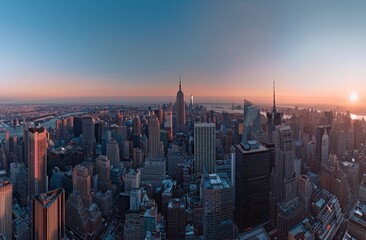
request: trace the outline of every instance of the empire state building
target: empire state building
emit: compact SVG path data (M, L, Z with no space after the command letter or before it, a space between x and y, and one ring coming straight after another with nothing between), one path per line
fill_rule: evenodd
M184 95L181 89L181 80L180 78L179 85L179 91L177 92L176 101L176 120L177 128L179 129L183 129L185 125L185 108Z

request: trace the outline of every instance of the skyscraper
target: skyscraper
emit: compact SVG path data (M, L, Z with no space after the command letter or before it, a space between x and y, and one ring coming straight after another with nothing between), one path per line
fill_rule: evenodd
M322 138L321 151L321 161L322 163L327 161L329 157L329 138L326 128L325 130Z
M207 173L214 173L214 169L216 160L216 134L215 123L195 123L194 126L194 168L195 173L203 173L207 170Z
M118 146L118 144L115 139L112 139L108 142L106 152L108 160L109 158L110 160L112 165L116 166L120 161L120 157L119 159L120 154L119 152L120 150Z
M32 234L34 239L40 240L45 239L45 240L52 239L56 240L60 239L60 240L64 239L65 233L65 194L64 189L61 188L33 196L32 201L32 205L33 213L32 217L33 229Z
M111 169L110 165L110 161L106 156L102 155L101 155L97 158L96 163L96 169L98 176L98 189L102 191L106 191L107 190L111 187L110 170Z
M159 121L156 116L156 115L153 114L150 118L149 120L148 131L149 135L148 140L149 150L148 148L149 154L149 156L153 158L158 158L163 157L163 147L160 138L160 125Z
M281 121L283 114L279 112L277 112L275 101L275 81L273 81L273 103L272 110L271 112L267 112L268 130L268 138L269 142L273 142L273 132L275 131L275 127L281 124Z
M185 124L185 108L184 95L181 89L181 80L180 78L179 85L179 91L177 92L176 101L176 120L177 128L180 129L184 128Z
M293 148L292 133L290 126L277 126L274 133L275 141L275 164L274 171L272 174L272 195L275 199L277 208L276 221L278 230L281 237L286 237L289 229L290 229L301 221L303 208L297 196L297 177L295 171L294 163L295 157Z
M202 178L201 182L203 193L203 208L204 206L203 227L204 239L217 240L229 240L233 239L233 190L228 177L226 174L205 174Z
M166 118L165 127L168 132L168 140L171 141L172 141L173 137L173 127L172 112L171 108L169 108L166 113Z
M253 130L254 131L260 131L260 109L257 107L253 106L253 104L245 99L244 100L244 122L243 120L244 127L242 137L242 143L246 143L248 140L252 140L251 135Z
M96 142L95 133L95 126L94 119L91 117L83 117L82 120L82 133L85 140L86 138L87 144L93 144Z
M73 129L74 137L79 137L80 135L81 133L82 135L82 118L80 117L74 117L73 124Z
M12 185L9 181L5 181L1 179L0 180L0 235L2 235L7 239L12 239L12 189Z
M140 118L137 114L133 119L133 134L136 135L141 135L141 123Z
M91 179L88 168L85 165L77 164L73 170L73 192L77 191L80 195L84 206L88 208L92 203L92 198L90 192L91 183Z
M186 226L186 204L184 200L185 199L173 198L175 199L170 199L167 205L167 239L185 240Z
M317 173L320 173L321 169L322 151L322 139L326 129L328 137L330 136L331 132L331 125L323 125L321 126L317 126L316 131L316 152L315 165L313 169L311 170ZM340 140L346 139L346 137L339 137ZM328 155L327 159L329 157Z
M48 188L47 167L47 131L42 127L38 127L36 128L29 128L28 131L28 181L28 198L31 199L33 195L42 193L47 192Z
M252 228L269 220L270 218L269 200L270 184L270 150L264 146L260 145L257 141L249 141L245 144L241 144L235 145L235 209L236 221L240 231L244 231L249 228Z

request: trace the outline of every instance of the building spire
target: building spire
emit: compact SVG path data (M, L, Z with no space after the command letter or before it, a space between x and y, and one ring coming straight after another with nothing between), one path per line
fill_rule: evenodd
M181 77L180 75L179 86L179 91L181 91Z
M273 108L275 108L276 107L275 102L275 81L273 81Z

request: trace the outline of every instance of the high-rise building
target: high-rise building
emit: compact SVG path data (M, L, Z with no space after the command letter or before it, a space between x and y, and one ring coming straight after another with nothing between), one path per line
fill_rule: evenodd
M48 188L47 165L47 131L42 127L35 128L29 128L28 131L28 177L28 196L30 200L33 195L42 193L47 192Z
M110 161L106 156L102 155L101 155L97 158L96 163L96 171L98 175L98 189L102 190L100 191L105 191L110 188L111 188L110 169L111 169L110 165Z
M184 200L184 199L175 198L170 200L167 205L167 239L185 240L186 220L186 204Z
M141 173L140 169L129 168L131 169L127 170L125 178L125 192L129 192L132 188L138 188L140 187L141 179Z
M141 169L141 182L145 184L151 184L154 188L160 186L163 180L165 180L166 174L166 163L165 158L155 158L147 157L145 160Z
M203 227L204 239L216 240L229 240L233 239L233 190L228 177L226 174L204 174L201 181L201 185L202 187L204 212L203 219Z
M68 119L66 118L60 118L62 119L57 119L55 123L56 129L56 139L60 140L65 139L68 137Z
M273 142L273 132L275 131L275 127L281 124L281 121L283 114L277 111L275 103L275 81L273 81L273 105L272 110L271 112L267 112L268 128L268 140L271 142Z
M12 185L9 181L0 179L0 235L2 235L7 239L12 239Z
M305 214L309 212L310 210L310 206L313 189L313 185L307 175L300 175L300 177L298 179L298 194L300 202L303 204Z
M177 128L180 130L184 128L185 126L185 106L184 95L181 89L181 80L180 78L179 87L179 91L177 92L176 101L176 120Z
M140 118L137 114L133 119L133 134L135 135L139 135L140 137L141 133L141 123Z
M275 166L272 175L272 188L271 193L276 202L277 212L276 217L276 221L279 234L282 238L287 236L287 232L302 220L303 207L297 196L297 178L294 165L295 156L293 148L292 133L290 126L278 126L274 132L275 144Z
M172 111L170 107L168 111L166 111L166 118L165 127L168 132L168 140L171 141L172 141L173 137L173 128Z
M79 137L82 132L82 118L80 117L74 117L73 122L73 129L74 137Z
M32 217L33 231L32 230L33 239L46 240L51 239L60 240L64 239L65 235L65 194L63 189L59 188L48 192L33 196L32 201L32 207L33 213Z
M326 128L325 130L322 138L322 142L321 147L322 147L321 152L321 162L324 162L328 160L329 154L329 138Z
M120 157L119 159L120 154L119 152L120 150L118 144L115 139L111 139L108 143L107 145L106 154L108 159L110 159L112 165L116 166L117 165L120 163Z
M92 198L90 194L91 183L91 179L88 168L84 165L79 164L78 166L77 164L73 170L73 178L72 176L73 182L73 189L74 193L76 191L80 194L83 204L85 207L89 207L92 203Z
M149 120L148 131L149 135L148 140L149 150L148 148L149 153L149 156L153 158L158 158L163 157L163 146L160 139L160 124L158 119L157 119L156 115L152 115Z
M253 106L253 104L245 99L244 100L244 117L243 121L244 127L242 137L242 143L246 143L248 140L252 140L252 132L255 131L260 131L260 109L257 107Z
M120 113L119 112L116 116L116 123L118 126L122 126L123 122L123 115Z
M260 145L257 141L249 141L245 144L235 145L235 217L240 231L244 231L247 229L252 228L265 222L270 219L269 199L270 185L270 173L271 169L270 164L270 150L264 146Z
M82 130L83 138L86 140L87 144L95 144L96 140L95 135L95 126L94 119L91 117L83 117L82 120Z
M214 173L215 164L216 160L216 134L215 123L195 123L194 128L194 169L195 173Z
M317 126L316 131L316 146L315 151L316 149L315 162L315 168L311 170L315 172L317 173L320 173L321 168L322 154L322 148L323 138L325 131L327 131L328 139L331 132L331 125L324 125L322 126ZM329 144L330 140L330 138L328 142ZM329 157L328 155L327 159ZM329 147L328 148L329 150Z

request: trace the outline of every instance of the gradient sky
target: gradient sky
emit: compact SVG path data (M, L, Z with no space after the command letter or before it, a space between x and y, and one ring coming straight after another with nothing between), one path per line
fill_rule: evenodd
M359 104L366 102L366 1L325 0L319 1L261 1L183 0L145 1L141 0L109 1L33 0L29 1L1 1L0 6L0 102L19 101L56 101L88 99L114 99L146 96L156 100L160 95L173 100L178 87L178 79L182 74L183 90L187 98L192 93L198 101L240 101L245 97L257 103L270 103L273 79L277 84L277 103L304 103L347 104L350 93L356 91L360 97Z

